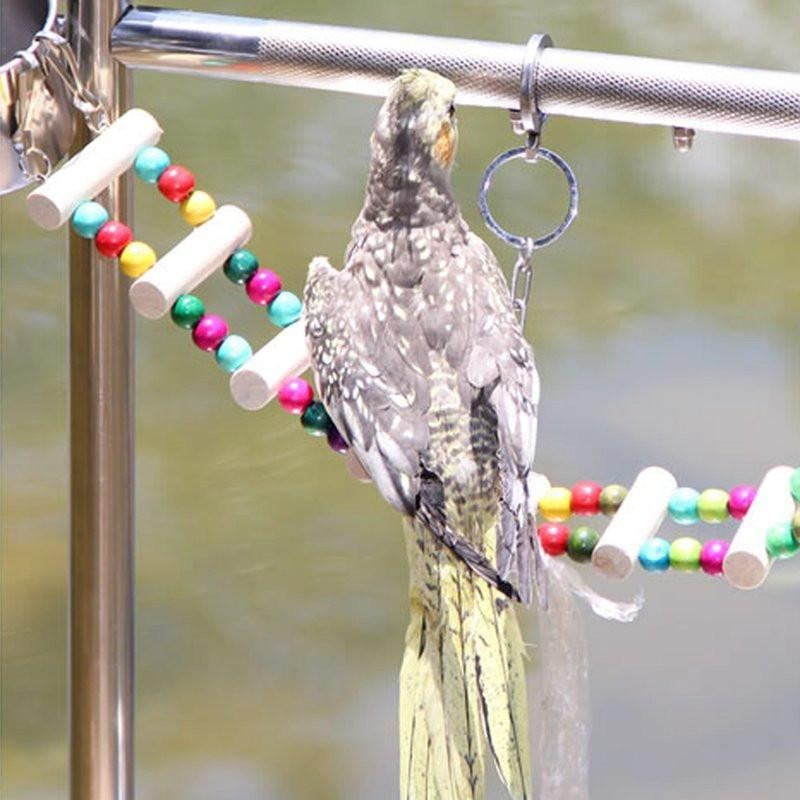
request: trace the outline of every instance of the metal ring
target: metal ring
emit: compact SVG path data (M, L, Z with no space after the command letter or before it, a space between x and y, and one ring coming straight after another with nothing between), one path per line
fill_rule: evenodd
M546 235L535 239L529 236L517 236L505 230L495 219L491 213L488 203L488 195L494 173L503 164L516 159L525 159L527 148L521 147L508 150L495 158L486 169L482 178L478 198L479 210L488 228L502 240L518 249L528 248L531 252L551 244L557 240L571 225L578 213L579 188L575 174L567 162L554 152L542 147L538 148L537 161L544 160L559 168L566 177L569 193L569 207L566 215L558 227Z

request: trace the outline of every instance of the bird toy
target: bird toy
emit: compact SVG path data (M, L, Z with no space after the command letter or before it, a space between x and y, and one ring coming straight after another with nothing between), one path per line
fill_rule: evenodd
M194 175L157 146L162 132L153 115L135 108L120 117L27 197L30 217L43 228L56 229L67 222L132 279L129 298L136 311L149 320L168 316L229 375L232 398L242 408L257 411L273 399L369 477L387 501L404 515L411 576L412 607L401 674L401 789L404 797L481 797L487 751L512 798L531 798L522 639L511 600L532 601L536 587L543 603L545 575L565 553L575 563L590 563L607 578L627 578L637 563L648 572L677 571L723 575L738 589L761 585L773 562L800 551L800 470L780 465L767 473L759 485L697 491L682 486L662 467L647 467L628 488L580 480L568 490L532 472L539 382L522 328L531 291L533 254L562 235L577 215L578 189L574 174L564 159L540 146L541 121L524 90L519 125L528 145L508 151L490 163L481 187L480 207L490 229L518 250L510 291L490 249L467 228L453 197L449 179L456 146L455 89L450 81L424 70L410 70L396 80L377 118L365 205L356 222L344 269L336 271L324 257L311 260L304 303L246 247L253 230L248 214L234 205L217 206L209 193L196 188ZM487 197L494 170L514 159L554 164L566 176L571 196L567 216L556 231L538 239L510 234L492 218ZM130 168L178 208L193 231L162 257L93 199ZM281 331L257 351L192 292L219 268ZM736 520L740 526L730 542L681 536L670 542L655 535L666 518L680 526ZM609 517L605 532L584 524L568 528L570 517ZM301 375L313 366L321 397ZM532 41L529 62L546 41Z

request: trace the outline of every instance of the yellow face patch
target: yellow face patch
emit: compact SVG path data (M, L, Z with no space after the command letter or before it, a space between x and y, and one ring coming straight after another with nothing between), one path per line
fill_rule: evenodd
M453 125L447 121L443 121L433 147L433 156L442 167L451 168L455 153L457 136Z

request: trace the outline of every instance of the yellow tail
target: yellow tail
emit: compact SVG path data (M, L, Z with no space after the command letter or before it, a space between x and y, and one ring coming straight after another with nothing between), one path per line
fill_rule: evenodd
M400 784L402 800L479 800L484 797L485 751L489 750L500 777L513 800L529 800L532 796L523 644L513 604L474 573L426 530L406 525L406 536L411 574L410 583L411 614L400 678Z

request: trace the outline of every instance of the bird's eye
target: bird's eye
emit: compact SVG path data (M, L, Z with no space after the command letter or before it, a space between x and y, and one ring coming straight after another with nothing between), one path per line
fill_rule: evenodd
M451 119L455 116L456 110L454 103L451 103L448 109L448 114Z

